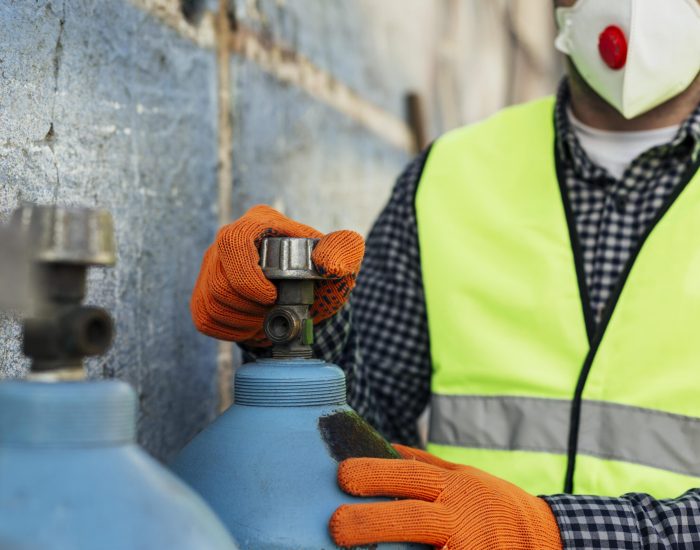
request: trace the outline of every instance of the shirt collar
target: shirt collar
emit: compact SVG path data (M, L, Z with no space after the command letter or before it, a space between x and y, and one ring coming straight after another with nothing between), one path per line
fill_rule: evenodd
M558 153L561 161L572 168L575 174L585 181L603 181L611 179L606 170L593 163L583 149L571 125L567 112L571 99L568 79L564 78L558 88L555 111L555 129L557 137Z
M568 79L564 78L560 84L557 93L555 113L555 128L557 136L558 152L561 160L571 165L577 175L587 181L602 181L612 179L606 170L594 164L583 149L570 123L567 113L571 98ZM700 157L700 103L692 114L682 123L675 137L670 143L658 147L649 152L649 154L660 155L687 155L690 151L690 160L695 163Z

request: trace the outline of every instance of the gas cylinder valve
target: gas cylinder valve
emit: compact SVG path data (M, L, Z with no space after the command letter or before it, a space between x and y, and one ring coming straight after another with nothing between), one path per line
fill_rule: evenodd
M273 345L272 354L274 358L312 358L311 345L313 341L313 322L309 315L309 309L314 300L314 281L323 278L314 267L311 257L317 239L281 237L263 238L260 249L260 265L266 277L275 284L278 294L276 304L264 319L264 332Z
M112 343L113 325L110 315L103 309L82 304L86 291L87 268L91 266L109 266L115 263L114 231L110 214L105 210L74 207L47 206L28 204L16 209L10 223L15 234L20 236L27 249L31 288L28 293L31 303L26 307L30 312L23 322L23 352L32 359L30 378L71 379L84 377L82 358L104 353Z
M113 337L113 324L109 313L100 308L83 305L88 267L112 265L116 259L111 215L105 210L28 204L15 211L8 227L3 228L10 245L0 247L13 255L9 260L25 264L27 275L20 283L17 273L6 273L22 300L5 300L6 289L0 283L0 306L12 311L18 310L23 320L23 347L32 362L28 380L0 381L0 548L20 549L167 548L171 550L235 550L239 549L211 510L205 507L201 499L136 444L137 395L127 383L114 380L84 380L83 358L107 351Z

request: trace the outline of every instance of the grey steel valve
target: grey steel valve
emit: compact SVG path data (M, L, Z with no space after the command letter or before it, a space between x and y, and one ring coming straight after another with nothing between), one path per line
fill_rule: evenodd
M316 270L310 258L317 239L278 237L263 239L260 249L260 265L266 277L275 284L278 294L276 304L264 319L265 334L273 344L272 353L273 357L286 358L312 358L311 345L313 341L313 322L309 315L309 309L314 299L314 282L323 278Z
M86 290L87 270L89 266L108 266L115 262L114 232L111 215L105 210L73 207L45 206L26 204L13 213L10 226L26 247L26 254L31 267L31 312L23 322L23 351L32 361L31 369L33 377L41 377L42 373L48 373L51 378L79 378L83 376L83 357L102 354L110 347L113 335L113 324L110 315L103 309L82 304Z

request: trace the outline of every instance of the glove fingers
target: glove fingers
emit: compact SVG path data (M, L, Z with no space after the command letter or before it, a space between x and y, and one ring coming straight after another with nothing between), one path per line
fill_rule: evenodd
M221 340L239 342L247 341L250 333L246 331L239 330L216 323L211 323L207 320L201 322L197 325L197 329L202 333L208 336Z
M334 315L343 305L347 300L352 289L355 285L354 277L348 276L338 280L330 280L317 282L314 294L314 302L310 309L310 314L316 324Z
M412 542L432 545L441 548L446 544L449 536L449 519L440 505L418 501L405 500L392 502L344 505L337 509L330 520L329 527L332 537L339 546L351 547L386 542Z
M432 465L414 460L406 460L363 458L351 458L340 463L338 470L338 484L344 491L357 496L384 496L409 498L433 501L441 494L447 484L447 475L445 471Z
M243 312L255 315L259 317L264 316L271 306L257 302L248 298L237 291L229 284L222 267L218 261L210 270L207 282L206 293L222 305Z
M330 233L320 239L312 254L312 259L318 271L325 276L338 278L358 273L360 268L365 249L363 237L354 231L343 230Z
M263 315L270 308L256 300L248 297L235 289L236 279L231 281L219 254L216 241L205 251L197 280L193 290L193 295L199 295L204 298L212 297L222 304L245 312ZM273 284L272 291L276 300L276 290Z
M241 329L247 333L251 330L257 331L262 330L263 322L263 318L259 315L238 310L221 304L214 299L206 299L201 301L206 313L207 318L212 322L228 327Z
M215 338L230 341L242 342L251 338L257 333L251 322L247 327L236 326L232 326L218 321L211 316L207 310L204 302L193 297L190 306L194 323L198 331Z
M211 247L205 254L201 270L190 301L190 308L194 324L199 331L211 336L228 340L243 341L250 339L258 332L262 330L262 320L266 307L246 299L228 287L225 278L215 274L219 268L215 251Z
M259 235L265 229L251 223L242 223L246 220L241 219L233 224L222 228L216 238L216 258L220 263L221 269L229 286L239 294L259 303L267 305L273 304L276 298L276 289L273 283L266 279L259 265L259 255L256 243L259 239Z
M415 460L450 470L457 470L465 467L463 465L450 462L444 460L424 450L410 447L399 444L391 444L395 449L404 459Z
M193 320L196 327L200 332L216 338L241 342L254 337L262 328L262 319L258 316L244 313L222 305L205 293L195 293L191 298L190 307Z

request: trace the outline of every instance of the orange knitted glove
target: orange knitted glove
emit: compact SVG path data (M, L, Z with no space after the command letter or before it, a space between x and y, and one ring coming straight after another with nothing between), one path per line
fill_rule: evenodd
M190 303L193 321L198 330L212 337L260 346L269 345L262 328L265 315L275 302L277 295L275 284L266 279L259 265L258 246L263 238L284 236L320 239L311 256L317 270L329 280L316 282L315 299L310 311L315 323L332 316L342 307L355 283L364 252L364 241L360 235L352 231L343 230L324 235L315 229L289 219L268 206L260 205L252 208L238 220L220 229L214 243L206 250Z
M424 451L396 445L396 449L406 460L355 458L343 461L339 466L338 483L343 490L356 496L384 496L411 499L377 503L343 505L336 510L330 521L330 532L339 546L357 546L385 542L409 542L427 544L445 550L561 550L562 546L558 527L552 511L544 500L529 494L508 482L471 467L446 462Z

